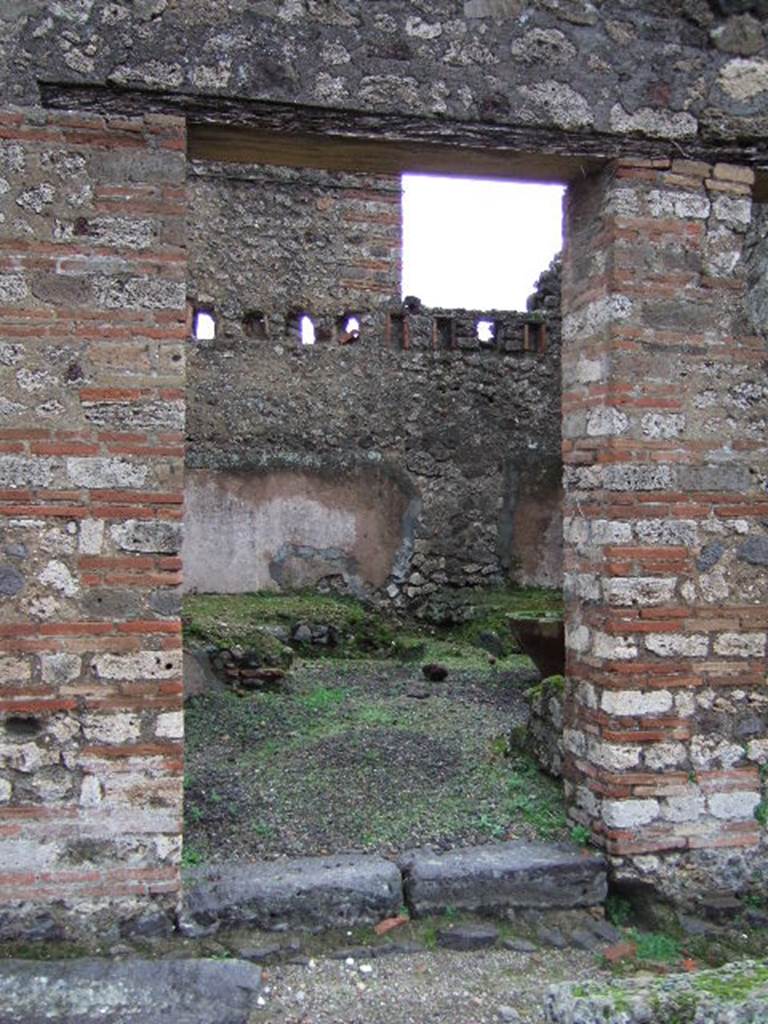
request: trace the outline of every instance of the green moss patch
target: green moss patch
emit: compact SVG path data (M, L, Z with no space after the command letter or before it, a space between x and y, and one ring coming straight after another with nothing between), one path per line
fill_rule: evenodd
M509 753L506 730L525 713L522 691L531 677L531 668L508 671L452 669L446 681L427 685L418 666L356 661L300 662L281 692L255 692L240 696L225 690L199 696L187 708L185 842L195 855L209 861L266 856L320 854L345 849L391 853L430 842L445 846L478 843L497 838L567 838L562 787L542 774L523 753Z

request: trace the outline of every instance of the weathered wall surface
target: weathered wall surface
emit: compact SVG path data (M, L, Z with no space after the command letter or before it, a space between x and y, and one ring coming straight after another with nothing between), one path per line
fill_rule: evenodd
M0 904L0 937L56 938L84 927L115 936L120 921L172 909L177 895L180 851L182 746L181 663L178 599L184 405L185 280L184 123L161 117L109 123L96 117L5 114L0 120L0 213L4 239L0 259L0 625Z
M705 138L761 141L766 134L765 100L768 83L762 0L449 0L361 3L356 0L261 0L256 4L210 0L141 0L135 4L66 0L53 5L43 0L12 0L3 6L5 60L1 61L0 94L17 103L35 103L38 75L50 81L103 82L194 94L233 95L293 103L409 115L423 115L626 137L639 134L683 143Z
M752 171L744 167L675 160L619 164L571 190L564 278L564 456L566 463L566 585L571 703L565 736L566 771L574 818L588 825L615 860L618 876L655 882L672 895L691 894L696 886L759 886L765 849L763 765L768 764L765 605L768 598L768 528L765 361L766 323L753 321L758 296L747 299L748 282L766 265L753 233L765 214L752 215Z
M671 890L686 880L741 885L759 844L760 765L765 764L765 535L764 386L755 368L765 349L743 311L765 323L762 213L749 224L746 174L711 167L719 161L766 167L768 76L764 0L383 0L367 4L349 0L142 0L101 4L91 0L8 0L0 6L2 273L4 415L2 498L15 535L3 540L2 598L4 766L2 860L3 933L38 903L95 915L112 898L112 921L153 899L171 900L177 883L179 782L175 610L167 587L176 581L180 395L181 338L180 175L179 138L168 125L86 122L41 113L39 81L115 86L98 94L47 89L49 101L101 110L193 109L198 121L374 138L458 142L476 151L702 159L709 166L614 166L605 177L585 180L575 168L565 343L569 606L572 680L569 798L625 872L662 878ZM435 409L454 409L462 361L489 355L414 351L405 357L446 366ZM336 383L364 361L364 345L328 357ZM323 365L318 352L275 355L279 368ZM477 449L487 420L464 420ZM50 934L52 919L43 912L28 934ZM414 422L436 419L413 407ZM508 357L524 368L531 355Z
M413 546L413 525L419 510L419 500L408 493L408 484L377 465L362 465L354 472L277 469L234 471L188 470L185 483L185 527L182 554L185 567L184 587L187 591L232 593L312 587L330 578L356 593L385 586L394 566L407 563Z
M487 313L497 326L493 345L480 343L475 327L483 312L404 310L400 300L400 187L398 178L273 167L241 167L232 178L230 169L195 162L190 181L190 289L197 301L211 305L217 318L217 338L191 347L189 366L188 464L191 468L185 551L188 587L238 590L238 582L256 581L271 587L297 585L328 575L343 575L352 589L380 589L392 600L417 604L443 588L499 582L510 574L521 582L561 585L558 280L548 282L539 299L548 308L530 316ZM398 480L399 501L384 503L388 514L341 526L333 515L319 470L340 480L339 498L346 509L369 507L373 479ZM296 501L292 470L314 509L326 511L301 525L274 505L268 475L272 471ZM220 567L210 574L216 550L236 550L242 544L261 565L239 563L244 575ZM222 500L210 516L216 470L231 482L233 469L253 484L237 483L239 501ZM318 332L315 346L302 345L297 324L301 311L311 314ZM348 313L360 320L360 339L349 345L337 344ZM373 524L382 529L380 555L374 562ZM389 561L382 576L381 556Z

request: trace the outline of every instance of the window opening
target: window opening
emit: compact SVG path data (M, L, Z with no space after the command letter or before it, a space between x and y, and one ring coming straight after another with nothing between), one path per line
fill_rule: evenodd
M456 335L455 322L452 317L445 317L439 316L434 319L433 324L433 347L437 349L450 350L456 348Z
M476 334L478 341L482 344L491 344L495 341L496 331L496 326L494 321L481 319L476 322Z
M204 308L199 308L195 310L193 321L193 335L196 341L207 341L214 340L216 335L216 321L212 310Z
M347 315L339 320L338 340L340 344L350 344L359 340L360 334L360 321L355 315Z
M314 323L309 315L305 314L300 317L299 325L301 342L304 346L314 345L316 340L316 335Z
M266 317L261 311L250 311L245 314L242 321L244 333L249 337L262 340L268 338L268 329Z
M404 314L390 313L387 324L387 342L389 346L402 350L407 350L410 346L409 330L407 316Z
M540 274L562 248L562 200L565 189L559 185L407 174L402 177L403 199L403 295L417 296L427 307L476 310L523 310Z

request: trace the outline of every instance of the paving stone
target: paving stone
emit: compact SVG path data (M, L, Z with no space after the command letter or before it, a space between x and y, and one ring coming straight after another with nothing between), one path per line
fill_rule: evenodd
M440 913L450 906L463 910L498 912L510 907L529 908L572 908L601 904L607 891L605 862L601 856L587 853L568 844L510 842L454 850L441 853L429 850L414 850L403 855L400 860L407 900L417 914Z
M575 947L588 951L592 951L600 945L600 939L591 931L585 928L576 928L571 931L569 935L569 944Z
M301 951L300 946L294 943L285 945L275 944L259 947L245 947L239 950L238 957L258 964L269 964L279 962L291 957L296 957Z
M537 936L542 945L559 949L565 949L568 945L568 941L562 932L556 928L540 927L537 931Z
M466 951L487 948L495 945L498 939L498 930L491 925L475 924L466 924L439 929L437 935L437 943L442 948L461 951Z
M623 934L616 926L606 919L601 918L599 919L590 919L587 923L587 927L598 937L605 942L613 944L617 943L622 940Z
M403 902L400 872L395 864L382 858L362 855L340 855L333 857L308 857L266 862L250 862L193 870L187 875L184 906L179 923L182 933L192 937L215 932L221 925L234 926L246 925L267 930L294 928L338 927L373 922L395 915Z
M527 939L512 937L501 941L502 947L508 950L521 953L532 953L537 951L539 947L534 943Z
M258 967L240 960L219 961L192 959L181 960L105 959L84 958L60 961L0 960L0 1002L3 1024L25 1024L52 1019L59 1024L121 1024L134 1020L149 1024L245 1024L256 1005L261 986L261 973Z
M517 1011L510 1007L504 1006L500 1006L497 1011L498 1019L507 1024L518 1024L521 1019Z

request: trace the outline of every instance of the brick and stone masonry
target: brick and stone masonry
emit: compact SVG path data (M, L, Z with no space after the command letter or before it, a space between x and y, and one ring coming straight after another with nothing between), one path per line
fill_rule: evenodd
M518 583L561 586L560 337L558 271L545 272L532 314L474 310L428 309L413 301L403 306L401 291L401 187L400 176L262 164L232 164L193 160L189 163L189 293L216 318L216 338L189 346L186 474L185 587L202 591L295 588L329 580L389 604L432 616L452 614L457 589L496 584L511 576ZM316 344L301 345L298 320L303 312L314 319ZM340 345L338 338L351 314L361 327L356 342ZM480 342L476 324L484 319L494 325L494 337Z
M113 935L118 923L174 908L179 885L183 718L178 598L183 460L185 304L186 295L184 122L160 115L131 119L7 112L0 121L0 196L3 236L0 270L0 367L2 383L0 443L0 713L4 722L0 750L0 937L52 938L96 928Z
M595 840L611 855L619 878L652 880L678 896L692 885L732 885L747 881L765 850L759 810L764 807L760 768L768 761L765 603L768 592L768 504L764 406L754 398L766 344L748 315L746 239L751 217L752 171L744 167L679 160L619 161L569 191L563 299L563 445L566 487L565 538L569 703L565 733L567 791L573 820L590 826Z

